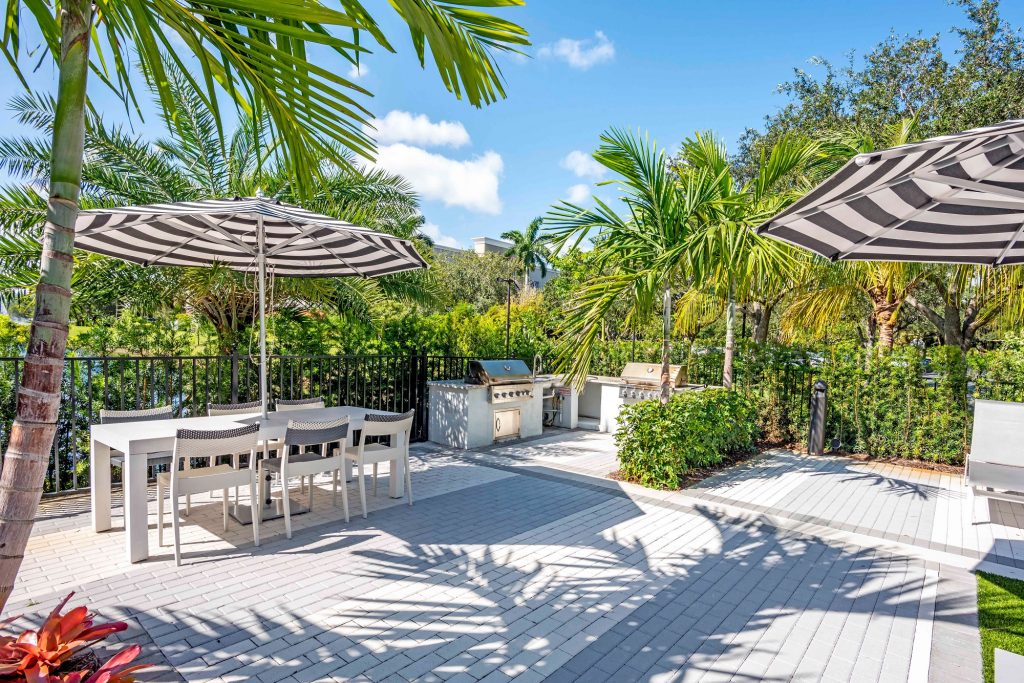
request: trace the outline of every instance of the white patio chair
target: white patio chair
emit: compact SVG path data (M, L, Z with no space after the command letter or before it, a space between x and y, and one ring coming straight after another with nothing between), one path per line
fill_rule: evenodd
M169 406L159 406L155 408L127 410L120 410L100 409L100 424L111 424L157 420L173 418L173 408ZM172 460L172 453L168 451L147 453L147 465L154 466L170 465ZM115 450L111 455L111 465L123 466L124 454Z
M309 409L321 409L326 407L325 400L321 397L314 397L303 399L280 399L275 402L275 410L279 412ZM268 444L268 449L279 451L283 446L283 440L278 439ZM300 491L304 493L306 484L306 477L302 476L300 480Z
M1024 403L986 400L976 400L970 452L965 465L965 479L974 496L1024 504ZM972 505L972 521L975 521L975 506Z
M207 403L207 412L208 416L219 416L236 415L260 413L262 409L262 405L260 401L254 401L243 403L227 404ZM240 456L244 454L234 454L230 456L232 466L233 465L237 470L240 466ZM237 486L235 489L235 504L238 505L239 492ZM186 507L186 517L190 510L190 500L187 500ZM269 444L265 450L270 449ZM211 465L216 464L211 461Z
M314 488L312 484L314 475L321 473L332 473L333 502L336 506L340 471L344 465L349 420L347 416L337 420L324 422L306 421L289 421L279 457L259 460L259 475L261 482L268 473L276 474L281 482L286 534L288 538L292 537L288 482L292 477L311 478L308 490L308 506L312 511ZM347 489L343 480L341 486L345 523L349 522L349 511ZM335 448L329 456L325 457L330 443L339 442L341 448ZM321 452L309 450L309 446L320 446ZM290 453L292 447L297 447L298 453Z
M413 503L409 462L409 443L415 410L400 414L366 414L355 451L345 453L345 457L355 464L363 516L367 517L366 495L363 471L366 464L373 464L373 494L376 495L377 485L377 467L379 463L397 459L403 460L404 465L406 494L410 507ZM388 437L389 444L375 443L367 443L367 437Z
M227 404L207 403L207 411L209 416L217 416L260 413L262 409L262 405L260 401L252 401L254 402Z
M289 411L309 409L320 409L325 408L325 400L321 397L314 397L303 399L294 399L290 400L280 399L275 402L275 409L280 412L283 411Z
M217 456L234 454L248 451L250 455L249 463L253 463L257 443L258 423L228 429L212 430L179 429L176 434L171 472L160 473L157 478L158 516L158 542L163 547L164 509L164 491L170 491L175 563L181 566L179 498L193 493L223 491L223 530L228 530L229 500L228 489L248 484L253 508L258 507L259 491L255 467L239 469L227 464L192 469L189 465L192 458L210 458L212 462ZM259 547L259 515L254 515L253 526L254 544Z

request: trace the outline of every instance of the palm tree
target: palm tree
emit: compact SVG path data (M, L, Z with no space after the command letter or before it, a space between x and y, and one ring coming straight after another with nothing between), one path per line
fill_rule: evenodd
M695 287L724 300L726 312L726 333L723 369L723 386L731 388L733 381L736 306L765 296L787 278L800 258L796 251L780 242L757 235L753 228L794 200L807 189L807 173L819 159L818 145L808 140L792 135L782 136L761 159L755 176L746 183L739 183L723 144L708 133L698 133L684 142L675 170L682 179L695 173L702 177L712 176L716 178L719 201L701 208L694 230L686 245Z
M367 50L364 35L384 49L394 50L379 26L358 0L345 0L336 10L316 0L291 1L219 0L215 3L141 0L62 0L59 4L41 0L6 3L5 29L0 45L16 76L27 86L21 67L20 36L32 34L22 24L24 8L34 20L58 69L57 99L51 138L50 184L35 313L19 392L17 412L0 480L0 609L6 603L23 556L41 494L48 454L55 432L69 315L75 224L82 178L88 76L90 72L121 95L129 107L135 100L130 66L132 56L158 94L166 116L174 112L164 60L173 60L212 113L219 132L222 128L221 98L228 97L245 119L269 118L276 148L299 194L305 194L324 157L337 160L337 145L365 156L373 156L372 140L361 129L370 114L355 98L368 92L345 78L337 64L326 67L307 59L307 50L327 50L356 65ZM427 46L446 89L478 106L504 96L500 74L491 51L513 49L528 42L523 28L479 9L523 3L519 0L393 0L391 4L409 28L418 59L424 64ZM89 54L93 45L107 49L109 54Z
M852 312L864 311L867 344L883 350L892 350L900 315L908 298L927 278L928 268L920 264L884 262L846 262L832 263L817 259L797 278L799 283L793 296L782 315L782 329L784 336L792 338L806 329L820 336L833 324Z
M501 234L501 238L512 242L512 247L504 253L507 258L516 259L521 263L524 269L523 289L524 293L530 287L529 274L538 269L543 279L547 274L547 259L551 256L546 244L547 238L541 231L543 221L543 217L538 217L531 221L524 231L510 230Z
M586 208L564 201L551 208L546 218L554 251L577 247L590 236L595 242L595 266L602 274L580 289L567 309L559 330L563 339L556 350L556 364L575 385L583 385L593 359L594 346L609 311L626 296L631 304L623 325L634 326L661 303L664 319L662 353L662 400L667 402L670 392L669 374L672 291L684 287L692 272L687 246L699 217L719 200L719 177L704 168L677 179L671 172L665 153L647 138L614 128L604 133L594 159L614 173L624 211L620 214L598 197L593 197L594 208Z
M264 188L285 200L298 202L309 209L403 237L411 237L422 221L417 197L406 180L383 170L356 167L342 151L345 166L326 161L308 199L295 196L285 170L262 141L267 138L266 122L244 125L232 135L226 157L216 156L217 134L210 114L173 64L167 67L178 124L167 121L168 136L153 143L108 127L95 115L87 114L81 204L88 207L204 199L229 195L252 195ZM227 268L151 269L76 250L72 308L77 317L87 317L105 304L137 303L147 311L174 304L204 317L214 328L220 353L231 353L253 321L257 293L252 278ZM40 192L48 180L49 158L44 147L28 136L0 139L0 167L24 178L26 184L4 187L0 197L0 215L18 215L19 221L0 242L0 258L9 292L30 293L35 285L34 267L40 256L38 235L46 215ZM430 298L429 280L417 272L375 279L278 279L268 306L271 311L283 306L341 310L374 319L377 306L387 294L422 303ZM11 105L20 122L44 132L53 124L54 100L46 95L29 94L15 98Z
M793 297L783 315L783 333L792 337L799 328L807 328L820 333L844 314L859 307L867 311L867 343L887 351L893 347L899 317L904 305L915 290L927 280L928 268L919 264L870 261L829 263L815 258L802 272ZM919 128L917 117L910 117L885 127L877 139L861 128L849 127L826 135L821 145L824 156L818 168L822 175L829 176L857 154L906 144L916 139Z

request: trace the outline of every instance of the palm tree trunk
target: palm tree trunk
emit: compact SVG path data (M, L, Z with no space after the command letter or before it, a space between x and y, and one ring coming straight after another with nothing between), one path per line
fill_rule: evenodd
M726 320L726 331L723 370L723 386L728 389L731 389L733 385L733 370L736 306L731 287L730 291L727 309Z
M663 337L662 360L661 383L661 395L660 399L662 403L668 403L671 393L670 362L670 344L671 322L672 304L670 287L666 286L663 295Z
M65 0L61 5L62 36L57 104L53 127L50 190L34 316L8 449L4 457L0 484L0 610L6 605L22 561L42 492L50 450L56 429L68 328L73 261L74 231L81 182L84 140L84 117L89 54L89 30L92 20L92 0Z

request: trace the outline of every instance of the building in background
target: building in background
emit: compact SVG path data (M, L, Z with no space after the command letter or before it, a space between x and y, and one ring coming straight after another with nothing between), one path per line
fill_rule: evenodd
M504 254L512 247L511 243L500 239L489 237L472 237L473 246L471 250L444 246L434 245L433 249L437 254L464 252L471 251L481 256L488 253L499 254ZM533 287L540 289L548 282L558 275L558 271L548 263L546 273L542 275L540 269L536 268L530 273L529 278Z

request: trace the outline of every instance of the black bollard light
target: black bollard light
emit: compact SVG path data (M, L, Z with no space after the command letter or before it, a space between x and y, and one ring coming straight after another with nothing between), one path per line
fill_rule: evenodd
M825 429L827 410L827 384L823 381L818 379L813 386L810 407L810 425L808 447L808 454L818 456L824 454Z

